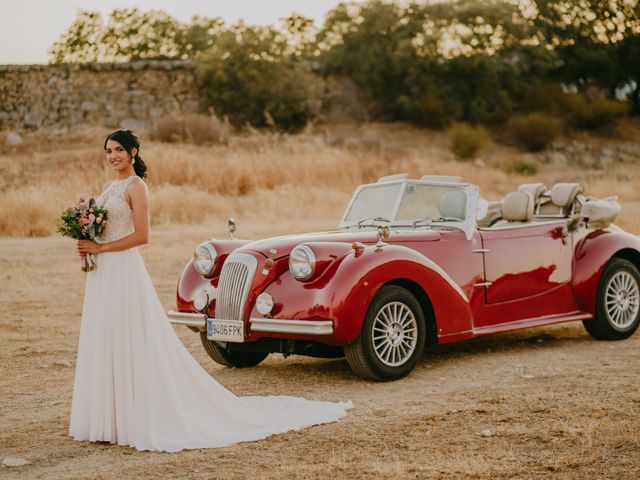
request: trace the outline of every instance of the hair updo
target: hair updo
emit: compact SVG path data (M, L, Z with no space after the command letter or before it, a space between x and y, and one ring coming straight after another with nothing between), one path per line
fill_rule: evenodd
M108 135L105 141L104 148L106 150L108 141L111 140L115 141L122 145L129 154L135 161L133 165L136 175L142 178L146 177L147 166L139 155L140 147L140 143L138 137L130 130L119 129L112 132ZM134 147L137 151L135 156L131 155Z

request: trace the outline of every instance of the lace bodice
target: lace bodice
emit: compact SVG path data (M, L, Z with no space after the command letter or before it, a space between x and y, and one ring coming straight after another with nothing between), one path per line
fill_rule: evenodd
M133 217L133 212L125 197L125 192L128 186L140 177L135 176L131 176L125 179L119 179L111 182L97 198L96 203L103 206L108 211L108 217L107 224L102 234L94 240L98 243L105 243L120 239L134 232Z

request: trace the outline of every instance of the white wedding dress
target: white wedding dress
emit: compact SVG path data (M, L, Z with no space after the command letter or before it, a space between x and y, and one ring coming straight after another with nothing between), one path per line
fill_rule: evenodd
M192 448L224 447L239 442L261 439L274 434L338 420L346 414L351 402L333 403L307 400L291 396L238 397L223 387L196 362L174 332L156 293L137 248L122 251L102 253L94 256L98 268L87 275L70 422L70 435L77 440L103 441L132 446L139 450L174 451ZM96 200L108 210L108 222L100 242L117 240L133 232L133 215L124 195L126 188L139 177L113 181Z

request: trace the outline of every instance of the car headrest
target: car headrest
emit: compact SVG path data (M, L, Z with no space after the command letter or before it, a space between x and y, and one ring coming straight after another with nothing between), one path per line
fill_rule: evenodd
M531 219L533 215L534 207L533 197L530 193L521 191L513 192L506 195L502 202L502 219L509 221L527 221Z
M540 196L547 191L547 187L542 183L529 183L525 184L521 184L518 188L518 191L523 192L527 192L531 194L533 198L534 202L538 202Z
M553 186L551 190L551 200L554 205L561 208L570 207L573 203L577 195L583 192L583 189L581 185L577 183L558 183Z
M440 215L443 217L450 217L464 220L466 209L466 195L463 191L457 190L450 190L443 195L440 202Z

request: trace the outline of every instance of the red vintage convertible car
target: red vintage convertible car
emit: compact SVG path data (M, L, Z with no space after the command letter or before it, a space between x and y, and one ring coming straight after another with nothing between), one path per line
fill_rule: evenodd
M597 339L617 340L629 337L638 327L640 319L640 239L610 224L620 206L612 199L604 202L584 197L580 184L560 183L548 189L542 184L524 184L497 203L481 200L478 187L454 177L433 176L411 179L400 173L357 188L336 231L285 236L256 241L234 240L231 231L227 240L209 240L199 245L181 275L177 289L177 312L167 312L172 322L199 331L205 350L219 364L244 368L256 365L273 352L326 357L344 357L357 375L374 380L393 380L408 374L420 359L426 344L445 344L484 335L581 319L588 333Z

